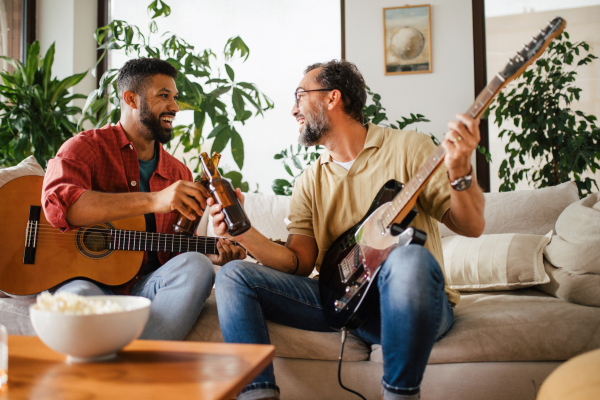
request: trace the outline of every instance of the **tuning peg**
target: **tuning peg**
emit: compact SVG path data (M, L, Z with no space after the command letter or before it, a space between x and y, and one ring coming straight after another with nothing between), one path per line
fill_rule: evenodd
M523 48L525 51L529 51L529 49L526 44L525 46L524 44Z
M541 29L539 30L541 35L545 35L544 31Z
M513 60L510 58L507 59L507 60L510 65L513 65Z
M550 27L554 26L552 24L552 21L548 21L548 26Z
M533 36L532 37L532 41L534 44L537 43L538 40Z

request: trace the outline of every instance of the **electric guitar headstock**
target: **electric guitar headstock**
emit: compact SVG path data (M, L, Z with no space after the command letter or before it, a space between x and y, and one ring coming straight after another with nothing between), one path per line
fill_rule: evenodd
M533 36L531 41L523 46L521 50L517 51L513 57L508 59L508 63L505 67L499 74L506 84L517 77L536 59L543 53L553 39L564 31L567 22L562 17L557 17L551 21L549 21L547 26L539 31L537 35Z

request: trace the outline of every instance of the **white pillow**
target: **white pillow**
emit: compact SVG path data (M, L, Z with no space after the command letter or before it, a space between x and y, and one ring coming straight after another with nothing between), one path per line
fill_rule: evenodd
M253 227L268 238L286 242L288 234L285 221L289 214L291 197L271 194L244 193L245 199L244 209ZM212 217L209 217L206 236L216 236L214 232Z
M551 239L552 231L545 236L524 234L499 234L483 235L478 238L469 238L458 235L442 238L442 242L444 261L444 270L447 284L452 288L463 291L478 291L511 290L546 283L550 280L544 269L543 260L543 250Z
M17 166L5 168L0 168L0 188L10 181L23 176L44 176L45 173L43 169L37 162L33 156L29 156L18 164ZM25 298L34 298L36 295L21 296L4 294L6 293L0 291L0 298L4 297Z
M43 169L37 162L33 156L29 156L17 165L13 167L4 168L0 168L0 188L10 181L17 178L24 176L44 176L45 173Z

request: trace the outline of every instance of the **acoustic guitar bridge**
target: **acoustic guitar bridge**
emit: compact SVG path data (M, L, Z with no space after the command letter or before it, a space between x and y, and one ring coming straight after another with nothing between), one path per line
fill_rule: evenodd
M35 260L37 241L40 217L41 213L41 206L30 206L29 218L28 220L25 239L24 255L23 260L23 264L34 264Z

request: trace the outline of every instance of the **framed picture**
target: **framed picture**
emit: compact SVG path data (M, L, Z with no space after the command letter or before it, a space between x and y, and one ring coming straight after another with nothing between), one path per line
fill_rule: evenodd
M384 32L384 62L386 75L420 73L432 73L430 5L420 5L391 8L384 8L383 12Z

